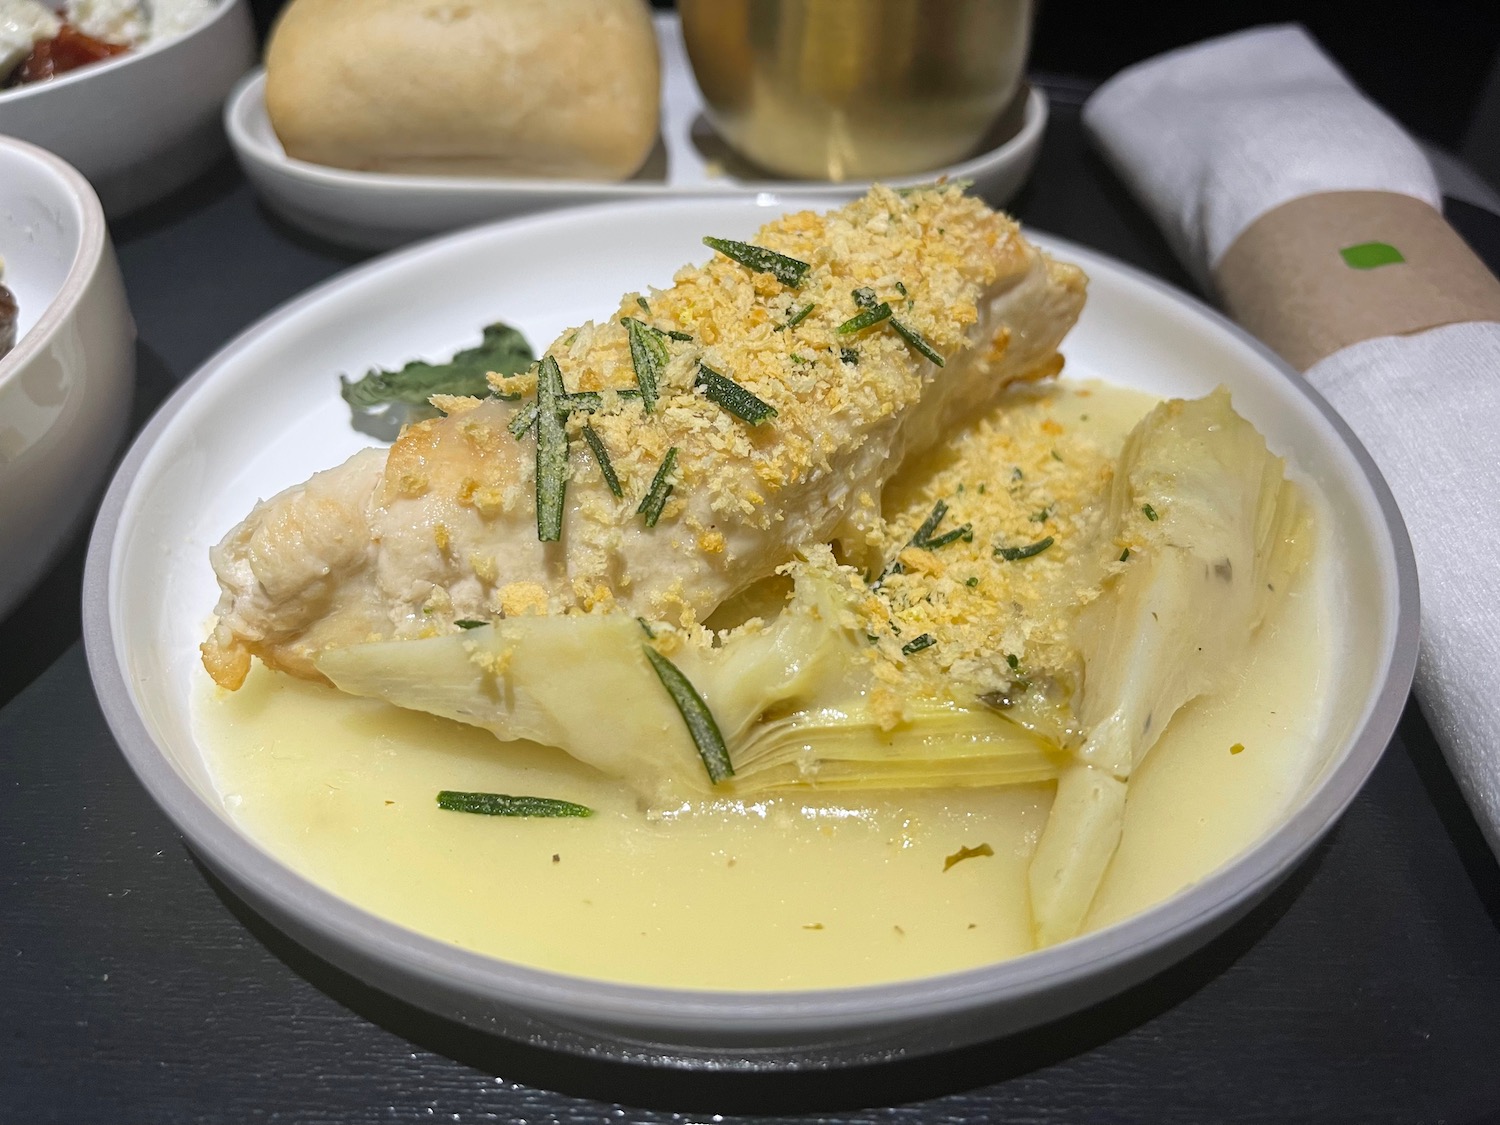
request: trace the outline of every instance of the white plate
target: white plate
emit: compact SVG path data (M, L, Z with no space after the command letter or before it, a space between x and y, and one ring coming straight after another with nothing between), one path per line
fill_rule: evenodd
M18 345L0 360L0 619L21 599L90 512L127 425L135 371L134 332L121 277L98 198L78 172L53 155L12 138L0 137L0 255L5 264L0 280L15 293L20 313Z
M255 40L247 0L226 0L202 23L182 34L75 70L48 81L0 91L0 133L18 137L62 156L88 178L112 218L160 199L205 170L225 149L219 121L219 106L234 83L254 62Z
M487 1029L568 1050L668 1064L784 1067L838 1065L944 1049L1054 1018L1145 978L1225 927L1279 880L1332 824L1378 760L1405 702L1416 652L1415 568L1400 519L1370 460L1324 403L1268 351L1192 299L1116 262L1063 241L1034 235L1042 245L1082 265L1092 277L1088 308L1065 346L1070 370L1167 395L1203 393L1225 383L1238 407L1324 496L1342 598L1327 680L1330 717L1322 767L1276 828L1229 864L1167 901L1112 927L1019 959L941 977L870 987L776 993L685 991L604 983L539 970L464 951L375 917L298 876L247 837L225 812L192 736L190 717L202 624L218 593L206 551L262 497L339 461L366 442L352 430L334 376L421 355L442 355L472 340L478 326L502 316L539 343L584 318L609 314L620 292L667 282L681 262L702 259L701 234L748 237L773 211L752 198L605 205L531 217L458 234L367 264L283 307L226 347L177 392L138 439L107 496L90 550L84 595L89 665L106 715L133 769L207 864L258 909L322 956L412 1003Z
M661 136L645 167L633 179L617 182L418 176L342 170L287 157L264 109L264 70L256 70L241 80L224 107L225 128L243 169L266 203L287 221L331 241L362 248L381 249L474 223L563 207L622 200L768 192L818 197L826 202L852 199L868 190L869 183L830 184L756 178L726 147L707 123L676 18L660 15L655 22L661 53L663 83ZM1040 90L1030 89L1015 113L996 125L1005 138L976 157L942 169L888 180L897 185L929 181L942 174L974 181L974 192L997 206L1009 200L1021 187L1036 160L1047 118L1047 102Z

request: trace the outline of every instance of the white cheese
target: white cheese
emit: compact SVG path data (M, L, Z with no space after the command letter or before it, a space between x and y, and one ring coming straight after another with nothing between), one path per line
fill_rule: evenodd
M154 41L183 34L206 20L215 7L215 0L150 0L150 38Z
M0 0L0 81L4 80L31 52L36 42L54 37L60 30L61 22L51 10L34 0Z
M66 0L64 10L69 23L75 28L88 36L119 45L137 46L148 37L148 18L139 0Z

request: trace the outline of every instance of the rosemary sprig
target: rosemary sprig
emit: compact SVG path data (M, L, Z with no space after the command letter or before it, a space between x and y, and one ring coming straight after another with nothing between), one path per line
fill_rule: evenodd
M777 412L773 407L728 377L704 364L700 363L695 385L703 387L707 397L735 416L754 426L776 416Z
M543 542L554 542L561 539L568 466L568 439L564 420L558 409L566 394L560 370L554 357L549 354L543 359L538 373L537 389L536 504L538 539Z
M943 358L919 332L892 316L891 325L912 348L939 367L946 366Z
M646 527L655 527L673 487L670 478L675 464L677 447L670 447L637 509L637 514L644 515Z
M836 331L841 335L848 335L870 327L892 317L892 311L888 303L881 302L873 306L868 307L840 325Z
M636 318L627 317L622 320L627 330L630 352L636 378L647 413L653 410L658 397L658 386L663 369L670 359L670 355L662 338L662 334Z
M623 497L623 490L606 448L602 440L592 426L586 423L582 428L582 436L594 455L606 484L613 495L618 498Z
M1038 555L1052 546L1055 541L1054 537L1048 536L1043 539L1023 547L997 547L994 553L996 557L1009 561L1017 561Z
M814 310L816 305L811 302L798 309L782 324L776 327L773 331L780 332L794 328L805 320Z
M754 271L770 274L786 285L794 288L800 286L811 268L810 264L764 248L737 241L713 237L704 237L703 243Z
M558 417L565 419L573 413L593 413L603 409L604 392L596 391L566 392L557 398ZM533 403L517 414L509 425L510 432L519 440L536 424L537 406ZM635 388L612 388L613 393L622 398L642 398L640 390Z
M587 817L593 815L593 810L583 805L561 800L531 796L515 796L497 793L450 791L438 792L437 803L440 809L494 816L521 817Z
M643 645L643 651L682 716L712 783L717 784L733 776L734 771L724 739L710 710L691 683L674 664L649 645Z

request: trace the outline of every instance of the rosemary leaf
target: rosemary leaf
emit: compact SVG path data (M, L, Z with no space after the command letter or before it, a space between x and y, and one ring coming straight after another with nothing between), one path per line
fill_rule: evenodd
M893 317L890 322L892 326L912 348L939 367L943 367L945 363L943 358L919 332Z
M796 310L783 324L776 327L775 331L780 332L794 328L805 320L815 310L815 303L809 303Z
M892 317L892 311L888 303L882 302L865 309L840 325L836 331L841 335L848 335L865 329Z
M997 547L994 552L996 557L1009 561L1017 561L1038 555L1052 546L1055 541L1054 537L1050 536L1029 545L1021 547Z
M777 415L776 409L728 377L704 364L700 363L695 385L703 387L707 397L735 416L753 425L757 425Z
M921 547L925 545L945 517L949 507L944 500L938 500L932 511L909 540L909 545Z
M904 655L911 655L931 647L937 643L935 637L929 633L924 633L903 645L901 650Z
M561 539L568 468L568 439L564 420L559 414L559 407L566 394L560 370L554 357L549 354L543 359L538 373L537 388L536 507L538 540L545 542L555 542Z
M487 620L471 619L458 619L453 623L458 627L465 630L468 630L485 626L489 624Z
M703 243L754 271L772 275L784 284L794 288L800 286L811 268L810 264L764 248L737 241L713 237L704 237Z
M583 805L557 799L529 796L515 796L496 793L449 791L438 792L437 801L440 809L494 816L519 817L587 817L593 815L593 810Z
M511 434L518 440L524 437L527 432L535 425L537 417L537 404L533 404L518 412L508 427Z
M666 330L665 334L672 339L681 342L692 342L693 336L689 333L678 330Z
M602 440L590 424L583 424L582 435L597 461L606 484L613 495L618 498L623 497L623 490L610 458Z
M918 545L927 550L933 551L957 541L972 542L973 536L972 526L969 522L964 524L937 537L929 539Z
M733 776L734 771L723 737L709 708L690 682L675 665L649 645L643 645L643 651L681 714L703 762L712 783L717 784Z
M676 461L677 447L670 447L637 509L637 514L644 515L646 527L654 527L659 519L667 499L674 488L670 479Z
M632 364L645 408L648 413L654 409L658 396L658 387L662 370L670 357L659 334L643 322L633 318L622 318L627 331Z

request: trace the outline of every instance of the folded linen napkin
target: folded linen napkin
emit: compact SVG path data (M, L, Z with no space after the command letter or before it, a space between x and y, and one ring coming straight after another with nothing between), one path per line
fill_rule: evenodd
M1303 348L1267 338L1295 363L1356 431L1389 481L1413 539L1422 588L1423 639L1416 680L1417 697L1492 848L1500 856L1500 603L1490 586L1500 554L1500 316L1492 278L1471 257L1465 275L1478 297L1446 316L1430 313L1385 336L1366 332L1302 341ZM1255 321L1225 277L1252 226L1262 234L1290 200L1305 208L1307 198L1333 192L1392 193L1438 208L1441 196L1429 162L1401 127L1366 99L1299 26L1276 26L1239 33L1167 54L1124 71L1101 87L1084 107L1084 123L1103 152L1160 225L1179 256L1209 291L1224 290L1231 315ZM1452 271L1428 274L1439 305ZM1263 253L1250 269L1274 274L1278 258ZM1361 198L1411 211L1414 205L1387 195ZM1378 257L1392 247L1370 242Z

